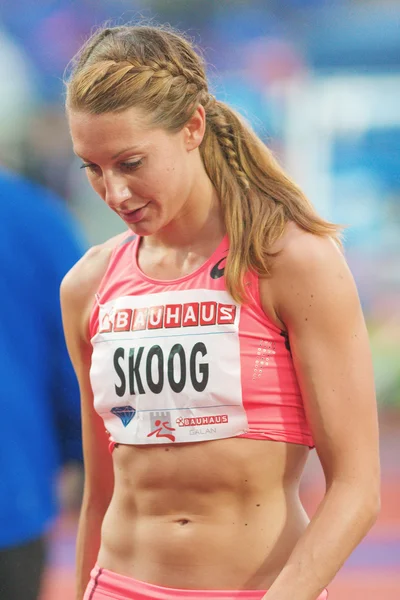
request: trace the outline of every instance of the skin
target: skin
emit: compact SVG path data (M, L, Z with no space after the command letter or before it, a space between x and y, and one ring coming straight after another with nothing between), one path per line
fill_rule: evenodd
M375 521L379 504L379 462L376 406L368 338L356 289L344 258L331 240L306 233L290 223L279 242L272 277L260 281L261 302L268 317L290 334L293 359L317 450L326 477L327 492L311 524L299 500L299 484L309 448L295 444L235 438L188 444L143 446L119 445L110 456L102 419L95 413L88 373L92 356L87 323L95 294L118 238L90 250L62 281L61 296L65 336L81 389L85 477L85 486L77 546L77 599L81 600L94 563L118 573L161 586L200 589L268 589L268 600L315 600ZM143 237L139 251L139 266L149 277L172 280L194 271L212 254L225 232L217 195L204 169L198 149L206 128L202 106L177 135L151 127L145 114L136 108L117 114L91 115L74 111L68 115L75 152L91 165L88 174L89 182L105 202L124 219L126 212L146 205L141 221L128 227ZM132 170L127 164L143 162Z

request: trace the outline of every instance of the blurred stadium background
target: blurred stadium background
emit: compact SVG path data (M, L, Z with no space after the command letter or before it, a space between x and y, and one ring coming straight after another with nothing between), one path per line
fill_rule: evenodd
M114 24L143 18L157 22L167 22L187 32L204 51L215 96L236 106L271 148L326 218L348 225L345 242L347 256L357 282L370 333L374 357L381 426L383 475L381 516L374 528L342 569L331 586L330 600L394 600L400 598L400 137L400 0L38 0L0 1L0 163L60 193L81 224L90 245L121 231L123 227L92 193L72 151L63 108L63 72L71 57L92 29L110 18ZM51 533L52 548L42 600L67 600L73 598L74 541L77 509L73 502L65 501L64 511ZM311 514L323 493L323 479L315 456L311 458L303 483L303 498ZM67 473L60 486L66 497L72 494Z

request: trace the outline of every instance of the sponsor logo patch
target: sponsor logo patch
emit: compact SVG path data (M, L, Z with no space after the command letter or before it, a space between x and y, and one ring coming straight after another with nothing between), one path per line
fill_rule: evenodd
M180 427L195 427L207 425L215 425L228 423L229 419L228 415L224 414L225 415L217 415L198 417L191 417L187 418L183 417L176 418L176 424Z
M183 328L205 326L227 325L235 323L237 307L232 304L207 301L205 302L191 302L180 304L169 304L138 308L119 308L113 316L107 313L102 317L99 332L104 333Z

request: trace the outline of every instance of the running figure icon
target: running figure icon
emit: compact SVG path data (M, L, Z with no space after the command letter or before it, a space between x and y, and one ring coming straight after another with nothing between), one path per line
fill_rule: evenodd
M150 437L154 435L158 438L166 438L175 443L175 437L171 432L175 431L175 428L170 427L170 413L151 413L150 418L152 426L152 431L146 437ZM161 420L165 418L167 420Z

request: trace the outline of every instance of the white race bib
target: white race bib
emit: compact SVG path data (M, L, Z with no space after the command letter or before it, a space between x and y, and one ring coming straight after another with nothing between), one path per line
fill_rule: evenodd
M249 430L242 399L239 330L240 308L226 291L202 290L183 290L138 296L120 297L101 306L99 310L99 332L92 338L93 352L90 375L94 396L95 409L103 417L106 427L116 443L133 444L147 444L200 441L236 436Z

